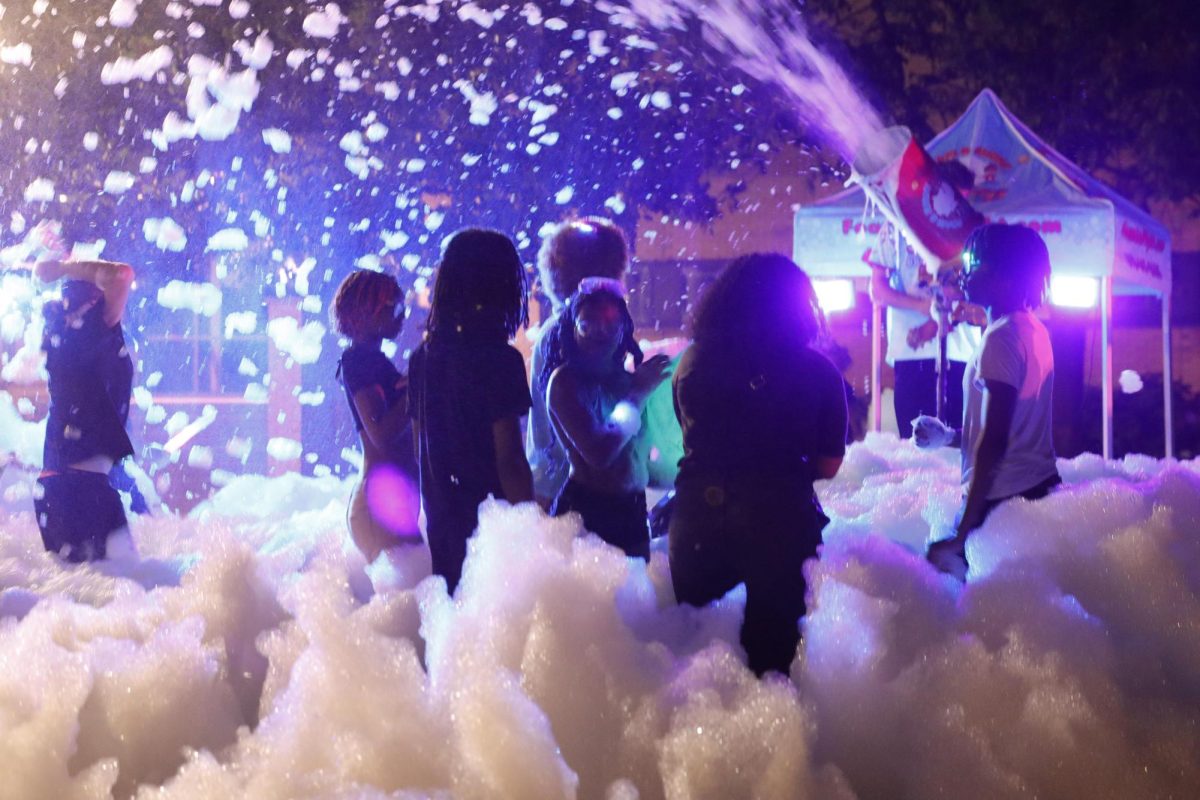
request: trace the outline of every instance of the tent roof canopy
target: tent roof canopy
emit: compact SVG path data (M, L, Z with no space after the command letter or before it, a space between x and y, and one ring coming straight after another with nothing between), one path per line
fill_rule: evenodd
M990 89L984 89L959 118L925 146L937 161L957 159L972 170L976 182L967 199L990 220L1025 224L1038 230L1046 240L1055 274L1113 276L1115 292L1162 294L1170 289L1170 233L1154 218L1087 173L1039 138L1008 110ZM795 212L795 259L813 276L867 276L866 260L883 220L882 215L867 207L865 192L855 186Z

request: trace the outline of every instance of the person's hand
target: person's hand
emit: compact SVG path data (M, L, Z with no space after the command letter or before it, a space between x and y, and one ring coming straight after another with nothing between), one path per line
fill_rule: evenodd
M68 252L68 248L61 234L61 224L54 221L42 221L35 226L29 235L28 241L33 247L32 254L37 261L48 260L57 261L66 259Z
M906 340L909 347L913 349L917 349L937 336L938 328L938 323L934 319L930 319L921 325L910 330Z
M917 447L925 449L947 446L952 443L954 436L954 430L933 416L922 415L913 420L913 440Z
M964 301L955 301L952 308L951 315L951 320L952 324L963 322L979 327L986 326L986 311L980 306Z
M631 394L634 398L643 399L653 392L670 374L670 358L664 354L659 354L646 360L634 370L632 378Z

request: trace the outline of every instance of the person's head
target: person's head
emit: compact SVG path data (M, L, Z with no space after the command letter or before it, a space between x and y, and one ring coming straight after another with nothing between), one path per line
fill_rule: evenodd
M755 253L738 257L723 269L699 301L692 319L692 335L698 341L726 341L750 347L761 346L762 341L809 345L824 331L825 323L811 280L794 261L778 253Z
M635 366L642 362L643 355L634 335L634 323L626 302L621 284L614 279L591 277L582 279L575 293L570 296L553 326L547 333L547 356L539 376L534 376L542 392L548 384L551 373L559 366L566 363L585 363L596 366L610 364L619 369L623 368L626 356L631 354Z
M560 309L567 299L575 292L583 278L595 276L623 281L628 264L628 250L624 235L611 221L598 217L586 217L566 221L555 226L544 239L538 254L537 266L541 285L556 310Z
M80 330L86 328L103 325L103 315L105 303L103 292L95 283L83 280L67 280L61 286L59 298L45 303L42 310L44 321L44 348L48 349L54 337L60 337L68 328Z
M1026 308L1036 308L1041 305L1048 285L1051 269L1048 251L1045 244L1036 231L1023 226L993 223L980 226L969 236L964 248L965 290L969 301L996 311L1008 312Z
M405 311L402 291L396 279L388 274L362 269L351 272L339 285L332 304L333 320L338 333L354 341L367 341L377 339L392 339L398 336L403 326Z
M468 227L455 233L446 242L435 280L427 329L431 336L452 330L474 336L513 338L519 328L528 323L527 275L514 244L508 237L498 231Z

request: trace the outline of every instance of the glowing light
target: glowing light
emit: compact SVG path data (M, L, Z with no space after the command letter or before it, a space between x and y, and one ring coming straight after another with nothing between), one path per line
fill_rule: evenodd
M832 313L850 310L855 307L855 293L852 281L847 279L828 279L813 281L820 306L827 313Z
M1092 308L1097 305L1099 297L1099 287L1098 280L1092 277L1060 275L1052 276L1050 294L1052 303L1057 306L1068 308Z
M383 463L371 469L367 477L366 488L367 503L373 517L395 534L404 536L418 533L418 520L420 499L417 487L401 470L391 464Z

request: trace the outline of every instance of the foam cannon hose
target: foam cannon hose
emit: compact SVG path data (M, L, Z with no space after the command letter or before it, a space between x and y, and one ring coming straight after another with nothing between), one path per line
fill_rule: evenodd
M948 369L946 348L948 331L946 302L941 287L946 273L958 269L963 248L969 234L984 221L983 216L938 172L935 161L914 138L907 127L895 126L881 130L866 137L851 165L851 181L860 185L884 215L904 237L935 275L935 298L937 302L938 346L937 417L944 420Z

